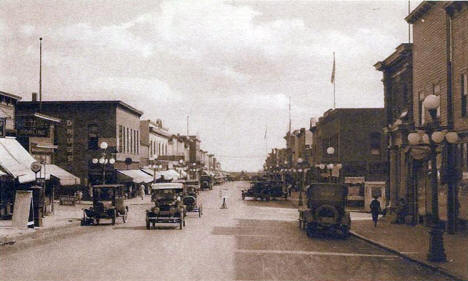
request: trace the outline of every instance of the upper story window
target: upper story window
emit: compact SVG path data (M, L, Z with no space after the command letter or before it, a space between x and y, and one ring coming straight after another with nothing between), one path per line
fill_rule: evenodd
M433 84L433 94L437 96L440 96L441 88L439 83L435 83L437 84ZM437 109L437 117L440 117L440 105Z
M89 124L88 127L88 149L91 150L97 150L99 149L98 138L99 140L98 130L98 126L95 124Z
M381 133L377 132L374 132L370 134L370 153L373 155L380 155L381 151Z
M123 152L124 141L123 140L124 130L122 125L119 125L118 141L119 143L119 150L117 151L122 152Z
M468 75L467 73L463 73L460 78L462 78L460 80L461 100L461 113L462 117L466 117L467 115L467 106L468 86Z
M423 107L423 103L425 96L424 91L419 91L418 94L418 103L419 119L419 123L421 126L424 125L425 121L425 108Z

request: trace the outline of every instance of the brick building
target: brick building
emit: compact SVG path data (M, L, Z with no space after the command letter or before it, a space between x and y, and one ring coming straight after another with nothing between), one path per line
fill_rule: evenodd
M21 97L8 93L0 91L0 137L6 136L16 136L15 125L15 107L17 102L21 100Z
M411 184L413 163L408 148L408 133L414 130L413 114L412 67L412 44L405 43L398 46L395 51L383 61L378 62L374 65L377 70L383 72L384 97L385 109L385 126L388 164L386 188L387 194L392 206L395 206L401 197L410 203L409 210L409 215L414 219L416 212L416 194Z
M456 131L460 138L457 145L444 144L441 148L443 152L439 156L441 172L439 188L439 210L441 219L449 222L449 232L453 232L456 218L468 220L468 172L468 113L467 104L468 88L468 59L466 55L468 51L468 45L466 41L468 37L468 3L456 1L438 2L434 1L424 1L413 10L406 18L407 22L413 25L413 99L414 119L417 126L421 126L428 121L428 115L421 103L427 95L432 94L440 96L439 120L444 129ZM415 174L415 182L418 199L418 214L421 218L430 216L430 184L427 176L428 166L426 162L422 162Z
M108 143L107 152L113 156L116 161L114 165L106 165L106 182L112 182L117 179L113 169L138 169L140 165L140 116L144 113L121 101L43 101L41 106L40 113L60 118L63 122L57 126L55 163L80 178L82 183L86 185L89 181L94 182L101 178L103 168L92 163L92 158L100 158L103 152L99 145L104 141ZM17 107L18 114L23 115L32 114L39 111L39 102L18 102ZM128 158L132 160L132 164L128 165L124 162Z
M383 128L385 125L385 116L383 108L339 108L326 111L323 117L319 118L314 134L315 150L313 156L316 162L316 166L323 164L334 164L332 175L345 183L352 182L360 185L350 187L348 199L362 206L364 202L365 182L380 182L385 181L386 175L386 164L385 141L383 137ZM328 176L328 171L321 171L321 178ZM329 147L333 147L334 153L330 155L327 151ZM356 183L355 178L361 178L362 182Z

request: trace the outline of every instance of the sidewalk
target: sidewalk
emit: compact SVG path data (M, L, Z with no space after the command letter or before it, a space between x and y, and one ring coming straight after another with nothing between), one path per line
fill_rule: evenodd
M384 219L379 221L378 227L374 227L369 215L369 220L353 220L352 225L352 234L369 242L397 253L402 256L421 264L425 265L451 276L452 278L462 280L468 280L468 232L462 232L451 235L444 233L443 237L445 250L448 262L439 263L429 262L426 258L429 246L429 229L421 225L414 226L394 224L389 223Z
M83 215L82 209L88 208L92 205L92 201L83 201L73 206L60 205L58 201L56 201L54 206L55 210L55 214L51 214L43 218L43 226L34 228L35 229L27 228L21 229L12 227L12 220L0 220L0 247L4 245L13 244L17 241L29 238L34 238L43 236L47 233L66 228L80 226L80 222ZM151 196L147 195L143 200L139 197L126 200L126 204L130 206L137 205L150 204Z

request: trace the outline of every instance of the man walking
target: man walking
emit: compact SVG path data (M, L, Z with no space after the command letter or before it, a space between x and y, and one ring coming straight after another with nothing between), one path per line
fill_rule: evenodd
M142 200L144 200L145 191L145 187L142 183L139 188L139 194Z
M370 206L372 217L373 223L374 221L374 227L376 227L377 226L378 216L381 211L381 209L380 202L376 199L379 197L375 196L374 195L374 199L371 201Z

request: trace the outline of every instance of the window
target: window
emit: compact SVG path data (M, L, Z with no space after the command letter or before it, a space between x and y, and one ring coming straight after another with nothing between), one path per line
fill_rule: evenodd
M438 82L437 84L433 84L433 94L440 97L440 85ZM437 117L440 117L440 105L437 109Z
M121 125L119 125L119 129L118 142L119 148L118 152L123 152L123 146L124 142L123 141L123 126Z
M467 105L468 85L468 74L466 73L465 73L461 75L460 85L461 93L461 113L462 117L466 117L467 115Z
M380 155L381 143L381 134L378 132L374 132L370 134L370 154L375 155Z
M137 154L139 154L140 141L139 132L140 131L136 131L137 133Z
M423 91L420 91L418 94L418 98L419 98L418 102L419 118L419 123L420 125L424 125L425 121L425 110L423 106L423 103L425 96Z
M98 138L98 126L95 124L92 124L88 125L88 150L97 150L99 149Z
M129 128L126 128L126 135L127 133L126 142L126 151L124 152L129 153L129 149L130 137L130 133Z
M136 154L137 154L137 137L136 130L133 130L133 153Z

